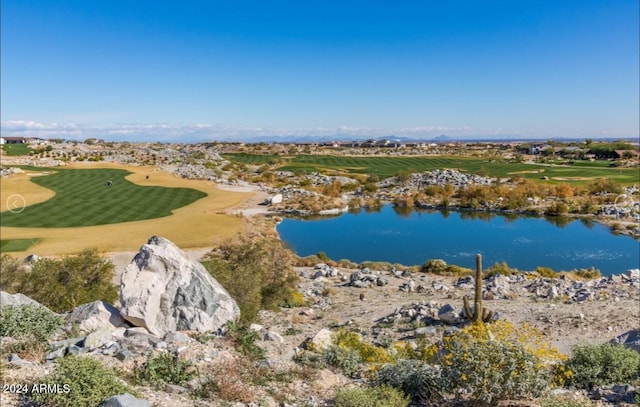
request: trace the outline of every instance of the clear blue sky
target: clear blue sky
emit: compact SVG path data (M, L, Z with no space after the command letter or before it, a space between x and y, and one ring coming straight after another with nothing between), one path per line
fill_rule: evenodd
M448 136L595 137L639 137L639 0L381 1L266 1L55 1L3 0L1 4L1 109L2 135L33 135L83 138L96 136L108 139L197 140L266 135L400 135L417 137Z

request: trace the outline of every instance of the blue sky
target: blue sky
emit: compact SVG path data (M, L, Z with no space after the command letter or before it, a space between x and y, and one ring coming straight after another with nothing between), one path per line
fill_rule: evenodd
M1 106L2 134L53 137L191 141L283 135L432 137L444 134L454 137L639 137L639 9L638 0L384 1L155 1L53 1L3 0L1 4Z

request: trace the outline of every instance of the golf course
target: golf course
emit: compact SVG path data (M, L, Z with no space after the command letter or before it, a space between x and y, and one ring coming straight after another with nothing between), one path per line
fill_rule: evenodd
M473 157L433 156L398 157L343 156L329 155L306 155L286 156L251 154L225 154L224 158L237 163L259 165L270 163L279 163L276 170L298 172L309 172L322 171L339 172L347 174L358 174L375 175L382 179L396 175L400 171L422 172L450 168L492 177L507 178L515 176L540 181L541 175L549 178L546 182L564 181L583 182L605 177L624 185L639 183L640 175L636 168L620 168L610 167L608 161L576 162L571 165L557 165L522 163L503 161L491 161L485 158Z
M186 180L150 167L99 164L85 165L60 168L24 168L24 173L13 175L3 180L0 196L2 203L1 225L2 251L36 250L40 254L59 254L73 252L92 245L103 251L135 250L152 235L161 235L180 243L183 247L205 247L222 238L233 235L240 228L240 219L224 214L224 210L241 202L246 194L218 190L210 181Z

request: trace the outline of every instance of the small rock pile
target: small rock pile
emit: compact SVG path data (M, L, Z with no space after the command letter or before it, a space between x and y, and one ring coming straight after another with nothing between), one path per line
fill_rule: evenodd
M330 185L334 182L339 182L343 185L353 184L359 182L354 179L348 177L340 176L329 176L321 174L317 172L313 172L304 176L303 179L309 181L309 183L315 187L322 186Z
M457 189L471 185L491 185L495 179L480 176L475 174L468 174L452 169L439 169L428 172L411 174L408 180L403 183L396 177L391 177L381 181L377 184L379 188L389 188L400 187L390 191L393 193L399 193L418 190L430 185L444 186L449 184Z
M0 169L0 177L7 177L13 174L23 173L24 171L21 169L17 167L11 167L7 168L4 168Z
M388 284L388 280L380 275L378 272L372 271L368 268L363 268L350 274L349 279L348 285L353 287L362 288L368 288L374 286L383 286Z

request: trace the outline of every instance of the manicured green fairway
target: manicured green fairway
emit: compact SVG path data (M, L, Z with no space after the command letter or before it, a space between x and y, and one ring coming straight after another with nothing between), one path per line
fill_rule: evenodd
M5 151L8 156L16 156L29 155L30 150L27 144L5 144L1 146L4 151Z
M48 201L26 207L21 213L13 213L6 211L1 214L1 225L8 227L71 227L110 224L163 217L170 215L172 210L182 207L206 196L204 192L186 188L170 188L154 186L142 186L134 184L123 178L131 172L119 169L62 169L51 175L31 178L33 182L41 186L54 190L57 194ZM111 186L106 185L109 181L113 182Z
M286 159L286 163L277 169L281 170L309 172L326 170L341 171L354 174L374 174L381 178L393 176L402 170L408 170L422 172L437 169L452 168L493 177L507 178L517 176L539 181L542 176L551 177L575 178L572 182L585 182L592 178L606 177L623 184L631 184L640 182L640 174L637 169L622 169L605 167L599 162L590 167L587 161L576 166L566 165L544 165L491 161L482 158L464 157L446 157L442 156L432 157L419 156L415 157L354 157L319 155L300 155L292 157L278 157ZM277 157L268 155L226 154L225 158L230 160L247 164L261 164Z
M4 253L7 252L12 252L25 251L34 244L38 242L40 239L35 238L33 239L20 239L0 240L0 252Z

